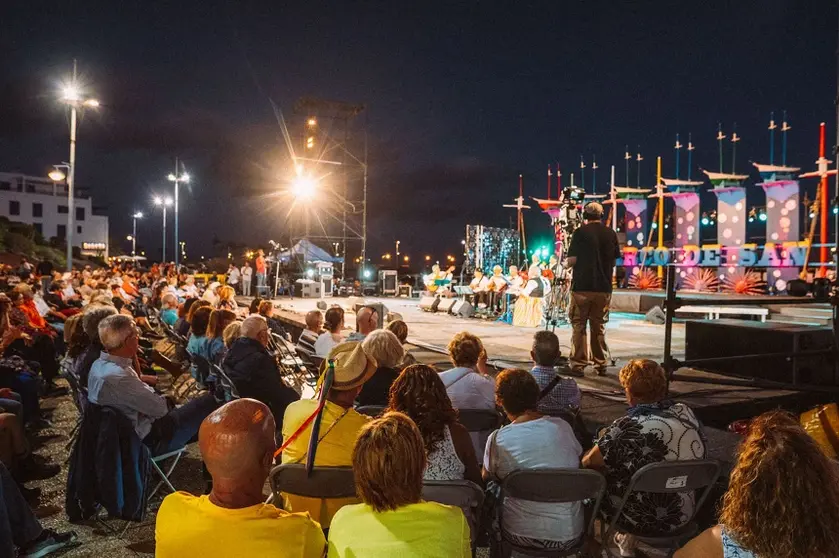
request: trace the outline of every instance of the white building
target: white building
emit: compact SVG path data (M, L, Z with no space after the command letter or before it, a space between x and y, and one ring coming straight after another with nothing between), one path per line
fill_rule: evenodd
M55 183L46 177L38 177L15 173L0 172L0 215L14 221L30 224L47 239L54 237L65 240L67 231L68 206L66 183ZM108 257L109 220L107 216L93 214L92 198L80 196L76 187L75 212L75 230L73 236L73 247L78 246L84 255Z

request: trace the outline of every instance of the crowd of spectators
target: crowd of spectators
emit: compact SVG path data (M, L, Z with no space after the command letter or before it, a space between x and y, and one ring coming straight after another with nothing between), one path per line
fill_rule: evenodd
M57 474L60 467L38 456L32 439L51 424L39 405L42 398L61 393L54 380L61 374L74 382L79 409L112 409L125 422L127 433L152 456L164 455L197 441L208 480L206 494L176 492L165 497L155 520L157 556L290 555L308 557L395 556L471 556L476 539L495 544L501 539L542 553L596 547L587 530L587 502L550 503L499 496L500 486L513 471L587 469L602 473L607 488L598 519L607 522L621 503L632 476L648 464L707 459L708 446L701 423L688 405L668 400L666 373L655 361L629 360L618 373L628 406L625 415L589 436L580 418L583 394L564 366L556 334L542 330L533 336L531 369L491 369L482 340L467 331L454 335L447 347L451 368L442 371L417 361L409 349L407 323L396 319L382 329L381 308L365 306L356 311L353 332L344 336L345 311L338 307L309 312L295 348L304 361L321 363L316 397L304 399L285 377L272 344L286 333L270 302L257 299L249 311L236 303L234 287L211 282L206 289L170 268L86 270L44 278L41 266L25 275L7 272L0 280L7 294L0 294L0 551L39 557L77 543L75 533L44 530L33 510L39 494L25 483ZM676 557L833 557L839 540L839 474L835 465L790 415L774 411L754 420L737 454L718 524L677 550ZM626 503L613 541L622 557L641 556L637 537L677 533L694 515L698 502L691 491L637 495ZM183 341L197 379L196 363L204 360L230 380L237 396L225 399L213 385L219 378L201 378L201 390L184 402L161 392L155 364L173 372L142 344L165 330ZM320 468L343 467L352 469L356 496L315 498L284 491L269 504L263 491L272 468L280 464ZM467 509L424 498L424 485L441 481L470 483L486 493L486 505L477 518ZM475 412L495 414L495 428L469 429L464 418ZM72 454L68 503L83 489L72 471L85 457ZM234 285L245 286L244 269L232 274Z

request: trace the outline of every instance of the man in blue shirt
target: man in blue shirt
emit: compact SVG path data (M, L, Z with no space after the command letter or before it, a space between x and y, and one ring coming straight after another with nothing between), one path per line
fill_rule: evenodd
M88 398L91 403L114 408L123 413L131 422L140 439L151 449L153 455L159 455L182 448L196 437L201 423L218 405L210 393L194 399L181 407L170 410L167 400L142 381L134 368L135 359L139 344L139 334L133 318L119 314L106 318L99 323L98 331L103 350L99 358L91 368L88 380Z
M536 380L541 393L558 375L555 365L560 353L558 337L551 331L540 331L535 334L531 354L535 365L531 371ZM581 392L575 380L567 377L561 377L554 387L538 402L538 412L549 415L555 415L579 409L581 401Z

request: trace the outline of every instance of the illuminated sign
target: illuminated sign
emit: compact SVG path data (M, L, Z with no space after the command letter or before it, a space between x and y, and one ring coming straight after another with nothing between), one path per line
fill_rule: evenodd
M802 267L805 263L809 243L805 241L800 242L768 243L762 246L755 244L746 244L738 246L725 246L717 244L700 246L690 245L673 249L648 247L640 249L629 247L623 249L623 266L631 267L638 266L665 266L670 264L687 267L774 267Z
M105 251L107 247L106 243L100 242L82 242L82 250L86 251L97 252Z

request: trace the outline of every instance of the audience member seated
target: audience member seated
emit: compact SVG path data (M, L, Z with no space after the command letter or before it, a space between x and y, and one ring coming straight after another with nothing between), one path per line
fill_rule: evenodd
M259 296L255 296L252 300L249 306L248 314L250 315L254 314L258 314L259 305L264 301Z
M4 465L0 462L0 556L42 557L76 545L77 536L75 532L59 533L52 530L43 528L40 522L26 501L8 470Z
M226 373L237 389L240 397L257 399L268 405L277 423L278 432L283 426L283 417L289 404L299 399L298 393L283 383L274 358L268 351L269 332L266 321L260 315L250 315L242 322L239 337L228 350L222 365Z
M353 409L354 401L360 392L362 385L376 372L375 362L364 353L361 343L349 342L336 346L328 357L334 360L334 380L323 407L314 465L321 467L349 466L352 462L352 451L360 430L369 419ZM308 419L318 412L318 399L299 400L289 405L284 418L282 432L283 436L282 463L305 463L311 436L311 425ZM325 529L329 528L331 520L336 511L348 503L356 503L358 499L314 499L284 494L284 509L292 511L307 511Z
M365 353L377 363L376 373L365 383L357 400L358 406L375 405L387 406L391 386L399 375L397 367L404 357L404 349L398 339L392 332L385 330L376 330L367 335L362 344Z
M560 345L556 334L550 331L540 331L535 334L531 351L531 357L535 363L531 371L538 385L541 394L557 377L556 362L560 355ZM567 377L561 377L553 388L539 400L538 411L544 414L554 416L571 413L578 411L581 403L581 392L575 380Z
M356 316L356 331L350 333L346 341L363 341L367 335L378 328L378 310L370 306L365 306L360 308Z
M211 306L208 301L201 299L189 299L194 300L187 313L184 322L180 324L179 329L176 329L176 332L183 337L187 337L190 333L192 320L196 312L202 308Z
M212 308L215 308L219 301L218 291L221 285L218 281L212 281L207 287L204 292L201 299L207 301Z
M495 409L495 383L486 370L486 354L479 338L469 332L460 332L454 336L447 348L454 368L439 374L454 407L460 409Z
M167 292L161 296L161 305L160 318L162 322L169 326L174 326L179 318L178 309L178 303L177 298L174 294Z
M344 312L342 308L336 306L328 309L325 314L324 325L326 331L319 336L314 345L316 357L325 358L334 347L343 342L343 336L340 334L344 327Z
M482 474L485 480L502 480L511 473L518 470L553 468L579 468L582 449L569 424L561 418L546 416L537 411L540 390L533 376L525 370L509 369L501 372L496 378L496 399L512 423L494 432L488 439L484 456ZM561 551L578 544L584 530L584 516L581 502L559 504L523 501L507 497L503 509L505 537L522 546Z
M220 309L218 310L213 310L210 316L206 334L205 350L203 355L210 363L220 364L222 358L225 352L225 346L223 338L223 334L226 327L235 321L236 317L235 313L229 310Z
M205 394L180 407L170 411L167 400L142 381L133 367L139 344L139 335L133 318L118 314L103 319L98 326L98 332L103 348L101 355L91 368L88 384L88 398L91 403L115 408L129 419L139 437L150 449L153 455L160 455L181 448L196 436L202 420L218 406L211 394Z
M20 346L19 341L23 341L25 346L26 334L20 329L11 325L10 318L11 300L5 295L0 292L0 388L6 388L13 392L17 393L20 398L21 412L21 418L27 426L38 428L52 426L49 422L41 417L40 406L40 384L36 371L32 368L40 365L36 363L29 363L18 355L12 347Z
M35 307L31 288L27 285L21 283L9 295L12 305L9 312L9 325L22 331L28 337L16 339L9 348L20 355L26 360L36 361L40 365L42 377L50 388L54 387L54 380L58 374L57 356L59 352L56 345L59 340L57 331L44 320Z
M235 321L225 327L222 335L225 348L225 354L226 356L226 351L230 348L237 338L238 339L241 335L241 322ZM223 357L221 360L223 361Z
M217 309L221 309L235 312L238 310L238 306L235 300L235 289L227 284L218 288L218 300L214 306Z
M676 553L674 558L826 558L836 556L839 548L839 469L791 415L777 411L764 414L751 421L746 438L740 447L719 518L720 524L705 531Z
M402 320L394 320L388 324L387 329L395 334L402 345L405 346L407 340L408 330L407 324ZM416 359L406 347L402 361L398 366L399 369L403 369L406 367L417 363Z
M98 331L98 326L102 320L118 313L113 306L96 304L89 304L86 308L82 316L82 327L89 340L89 344L76 361L75 373L79 380L80 386L86 389L88 384L88 379L90 370L93 364L100 356L103 350Z
M264 502L263 488L271 468L275 449L275 422L267 405L252 399L240 399L226 404L209 415L202 423L199 434L199 445L204 463L213 481L210 495L197 496L184 492L177 492L165 498L157 515L156 526L156 557L161 558L182 558L188 556L207 558L238 556L276 556L300 558L322 558L325 546L325 539L321 528L305 514L289 513Z
M189 323L187 318L192 307L198 299L194 298L187 298L178 308L178 318L173 326L174 331L179 335L186 337L189 332Z
M607 492L602 505L603 516L610 518L619 504L633 474L647 464L666 461L704 459L706 450L700 424L692 410L683 403L675 403L666 400L667 382L664 370L654 360L636 359L629 362L619 373L620 384L624 387L629 408L626 414L601 431L601 435L583 459L583 466L601 471L607 478ZM637 497L629 501L623 511L623 525L637 533L653 535L666 534L684 526L695 505L693 493L657 494L654 498ZM619 531L614 538L623 556L634 556L634 550L637 543L635 537Z
M285 331L279 320L273 317L274 309L273 301L265 300L259 304L258 310L258 314L265 318L271 332L282 337L285 337Z
M469 480L479 485L483 484L480 469L469 432L458 421L457 411L453 407L438 373L432 367L420 364L410 366L403 371L390 388L388 410L403 413L413 420L422 434L427 456L427 465L424 475L424 480Z
M205 306L197 309L193 314L190 323L190 336L185 350L192 355L198 355L206 357L207 330L209 325L210 316L214 310L209 306Z
M328 558L381 557L417 558L424 557L471 557L470 528L461 509L422 500L423 475L426 463L425 448L420 430L405 414L391 412L369 423L362 429L352 455L352 462L357 490L363 503L342 507L335 516L329 532Z
M0 460L11 472L16 481L21 484L28 481L50 478L60 473L60 466L56 464L47 464L43 458L32 453L30 444L25 435L22 421L20 417L4 408L0 412ZM6 388L0 390L0 396L11 396L10 390ZM0 401L8 402L8 399L0 399Z
M305 317L306 327L298 339L296 346L297 352L308 358L310 358L315 355L315 344L322 330L324 321L322 313L318 310L312 310L307 313Z

